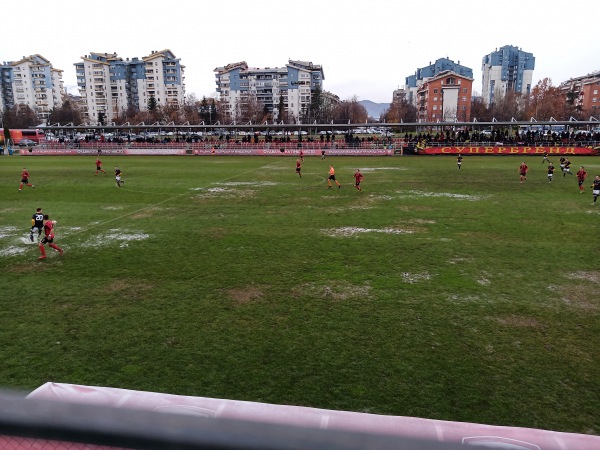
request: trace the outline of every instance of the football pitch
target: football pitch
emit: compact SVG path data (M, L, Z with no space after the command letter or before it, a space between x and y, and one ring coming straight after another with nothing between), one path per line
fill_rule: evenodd
M295 172L296 157L166 157L102 156L106 174L95 175L95 156L65 157L1 156L0 161L0 292L0 387L28 391L49 381L373 413L600 434L600 201L592 206L591 181L600 171L600 157L571 157L574 173L582 164L588 173L584 194L579 193L576 176L557 173L549 184L542 157L527 157L528 179L520 184L518 169L524 157L500 156L466 156L459 171L454 157L305 157L301 178ZM38 206L57 223L55 243L66 250L62 256L47 247L48 259L38 262L39 248L28 241L31 217ZM327 189L328 164L333 164L342 187ZM26 167L36 188L18 189L22 167ZM362 193L353 188L356 168L363 172ZM113 176L116 164L123 172L124 185L118 189Z

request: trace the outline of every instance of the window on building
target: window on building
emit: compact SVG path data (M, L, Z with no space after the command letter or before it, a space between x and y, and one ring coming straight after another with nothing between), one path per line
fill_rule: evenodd
M433 108L434 111L437 110L437 105L434 105Z
M466 97L462 97L462 101L465 102L467 101L467 98Z
M438 93L438 89L436 88L433 90L434 94L437 94Z

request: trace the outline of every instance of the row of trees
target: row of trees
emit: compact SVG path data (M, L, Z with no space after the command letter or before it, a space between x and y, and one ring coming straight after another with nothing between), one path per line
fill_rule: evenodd
M144 123L204 124L255 123L273 122L275 116L277 122L295 123L298 119L287 114L283 97L280 98L275 110L277 114L271 111L254 96L247 97L234 112L229 111L220 99L203 97L200 101L192 94L187 97L183 105L158 105L155 99L151 97L145 111L132 107L120 113L113 121L116 125ZM507 121L514 119L520 121L527 121L534 117L538 120L555 120L583 119L582 112L576 103L577 93L564 93L557 87L552 86L552 81L546 77L533 88L530 95L526 96L511 92L487 106L480 98L474 98L471 107L471 120L476 119L481 122L496 120ZM301 113L299 120L303 124L320 123L362 123L379 120L389 123L410 122L417 122L417 108L404 98L396 99L380 118L369 118L365 107L359 103L356 96L338 103L327 101L318 89L313 92L310 103ZM39 125L39 121L34 111L26 105L20 104L3 112L3 123L9 128L19 129ZM61 107L52 110L49 117L49 124L53 123L80 125L84 123L84 115L76 103L66 100ZM100 124L106 124L106 119L100 115L99 120Z

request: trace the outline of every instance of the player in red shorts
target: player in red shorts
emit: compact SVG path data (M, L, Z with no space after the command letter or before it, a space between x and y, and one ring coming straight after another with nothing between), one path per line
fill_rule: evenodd
M29 186L33 188L35 188L35 186L29 182L29 174L26 168L23 168L22 174L21 177L22 177L21 182L19 187L19 191L21 191L23 186L24 185Z
M53 243L54 239L54 229L55 221L50 221L47 213L44 217L44 232L45 234L41 241L39 245L41 256L37 259L43 259L47 258L44 245L47 243L49 246L59 252L61 256L64 252L64 250L60 248L55 244Z
M361 181L365 178L364 177L362 173L360 171L358 168L354 175L355 181L355 186L358 191L362 191L362 189L360 186Z

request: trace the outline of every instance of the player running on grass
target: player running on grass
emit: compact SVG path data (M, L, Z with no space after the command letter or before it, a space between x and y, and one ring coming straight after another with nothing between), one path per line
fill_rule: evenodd
M354 175L355 181L355 186L358 191L362 191L362 189L360 186L361 181L365 178L364 177L362 173L360 171L358 168Z
M296 162L296 168L295 170L299 177L302 177L301 173L302 163L300 159L297 159Z
M115 177L116 183L118 187L121 187L122 184L124 184L124 180L121 179L122 175L122 171L120 170L118 166L115 166Z
M459 153L457 156L457 164L459 171L461 168L463 158L463 156Z
M547 169L547 173L548 181L551 182L552 182L553 176L554 170L555 172L555 167L552 163L550 160Z
M592 185L593 201L592 205L595 205L597 199L600 195L600 175L596 175Z
M580 193L584 193L584 181L587 176L588 175L583 166L582 167L581 165L579 170L576 174L580 191Z
M57 222L49 220L49 216L47 214L43 216L45 221L44 226L44 231L45 235L39 244L41 255L38 259L47 259L45 248L44 246L47 242L50 248L52 248L59 252L61 256L64 252L64 250L60 248L55 244L53 243L54 239L54 226Z
M30 241L34 243L34 236L37 232L37 240L41 234L44 227L44 216L42 212L42 208L37 208L35 213L32 216L31 222L32 226L30 230Z
M335 174L335 170L332 164L330 166L329 172L329 176L327 181L328 187L328 188L332 188L332 181L339 187L337 188L341 188L341 184L336 180Z
M528 171L528 167L525 163L524 161L523 161L519 168L520 178L520 183L523 183L527 178L526 176Z
M107 172L106 171L102 169L102 162L98 157L95 162L96 166L96 170L95 175L98 175L99 170L100 171L104 173L106 176Z
M24 167L22 171L21 178L21 182L19 187L19 191L23 190L22 189L23 185L30 186L30 187L35 188L35 186L29 182L29 174L26 168Z

